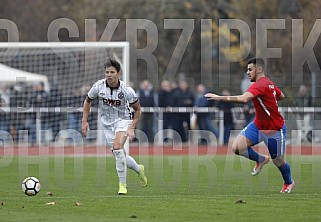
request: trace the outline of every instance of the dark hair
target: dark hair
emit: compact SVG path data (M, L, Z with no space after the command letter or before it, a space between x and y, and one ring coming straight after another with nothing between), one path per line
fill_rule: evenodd
M263 68L264 68L264 66L265 64L263 59L262 58L258 58L254 57L250 59L249 59L247 63L248 64L254 64L259 66Z
M120 66L120 63L115 60L111 59L107 60L104 64L104 69L108 68L109 67L116 67L114 68L118 71L116 72L119 72L121 68Z

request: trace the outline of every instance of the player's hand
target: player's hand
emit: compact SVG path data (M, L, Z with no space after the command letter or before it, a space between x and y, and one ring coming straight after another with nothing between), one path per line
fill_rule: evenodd
M126 136L128 136L130 142L132 142L135 137L134 129L133 128L129 128L126 133Z
M82 125L82 133L83 137L86 137L87 136L87 132L89 128L89 126L88 122L83 122Z
M219 96L216 94L211 93L207 93L203 96L207 98L207 100L219 100L220 96Z
M196 106L193 107L193 112L196 113L198 113L198 107Z

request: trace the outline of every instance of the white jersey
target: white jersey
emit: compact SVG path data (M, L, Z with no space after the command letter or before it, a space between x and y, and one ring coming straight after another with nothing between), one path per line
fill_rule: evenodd
M115 123L121 120L132 120L133 116L133 110L129 105L138 101L138 97L135 92L131 87L127 87L125 83L119 80L120 83L118 88L110 88L106 80L107 79L101 79L95 83L89 91L87 95L91 100L97 99L99 100L99 104L100 118L103 124L107 126Z

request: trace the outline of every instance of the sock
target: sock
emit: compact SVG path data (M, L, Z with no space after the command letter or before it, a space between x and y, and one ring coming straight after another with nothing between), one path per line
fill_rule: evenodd
M266 158L262 155L261 155L255 151L252 147L248 147L247 152L241 155L249 159L258 162L256 163L260 163L264 161L265 159Z
M115 157L116 161L116 168L119 179L119 182L123 184L126 184L127 170L127 168L126 159L123 148L118 150L113 150L113 153Z
M128 168L133 170L137 173L139 173L140 169L139 165L137 163L134 158L130 157L132 156L127 155L126 158L127 166Z
M290 165L286 162L284 162L286 163L281 166L277 168L280 170L280 171L284 180L284 184L292 184L292 180L291 173Z

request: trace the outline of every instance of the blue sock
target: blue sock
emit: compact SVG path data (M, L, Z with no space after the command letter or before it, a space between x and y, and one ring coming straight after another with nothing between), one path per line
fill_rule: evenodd
M264 161L265 159L265 157L261 155L254 150L253 149L252 147L248 147L248 148L246 153L241 156L243 156L249 159L258 162L256 163L260 163Z
M292 184L292 180L291 173L290 165L286 162L285 164L277 168L280 170L280 171L284 180L284 184Z

